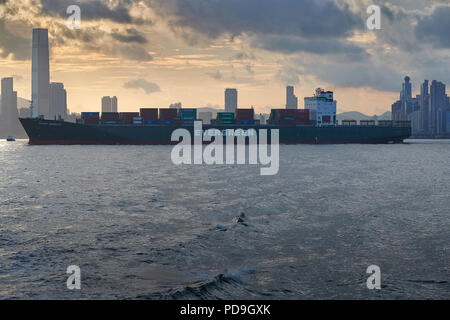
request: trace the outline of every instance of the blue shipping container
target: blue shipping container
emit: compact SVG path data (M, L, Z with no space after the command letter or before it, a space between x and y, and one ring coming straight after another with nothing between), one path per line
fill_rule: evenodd
M83 112L81 113L82 117L99 117L100 115L100 113L98 112Z
M144 124L157 124L160 122L157 120L144 120Z
M243 125L254 125L255 121L254 123L254 120L243 120L245 121L241 121L240 124Z
M165 121L164 124L168 125L172 124L172 121Z

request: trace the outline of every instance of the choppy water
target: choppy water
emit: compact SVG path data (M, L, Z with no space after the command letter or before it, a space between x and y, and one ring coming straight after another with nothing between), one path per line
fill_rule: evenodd
M260 176L258 166L173 166L170 160L171 146L28 146L24 140L11 143L1 141L0 146L0 298L55 298L242 299L339 299L350 298L413 299L450 299L450 141L432 142L413 141L399 145L280 146L280 172L276 177ZM373 263L381 267L383 289L371 291L366 288L366 268ZM66 289L66 268L70 265L80 265L83 285L79 292ZM240 223L234 218L242 213L246 216Z

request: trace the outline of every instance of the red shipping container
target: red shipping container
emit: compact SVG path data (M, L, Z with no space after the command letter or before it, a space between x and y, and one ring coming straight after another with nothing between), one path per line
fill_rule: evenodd
M254 120L254 109L236 109L236 122L250 120Z
M118 121L120 120L120 116L119 113L102 113L102 121Z
M84 119L83 120L84 124L94 124L98 125L99 123L99 117L90 116L86 116L82 118Z
M120 114L120 121L124 124L132 124L133 122L133 118L135 117L139 117L139 113L137 112L123 112L121 113Z
M140 114L141 118L145 121L158 120L158 109L156 108L141 108L140 110Z

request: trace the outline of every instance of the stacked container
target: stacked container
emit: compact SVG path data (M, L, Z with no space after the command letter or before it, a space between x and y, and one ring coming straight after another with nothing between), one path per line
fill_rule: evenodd
M282 125L305 125L310 124L310 109L272 109L271 114L271 118L270 116L271 123Z
M236 123L238 124L249 125L253 125L254 123L254 109L236 109Z
M353 126L357 125L357 120L342 120L342 125L345 126Z
M138 125L142 125L143 122L141 121L143 121L141 117L133 117L133 124Z
M178 110L173 108L161 108L163 109L159 109L159 120L165 124L172 124L173 120L178 116Z
M119 124L120 122L120 116L118 112L103 112L102 115L101 122L104 124Z
M144 124L157 124L159 123L158 118L158 109L156 108L141 108L140 111L140 115Z
M134 117L135 118L139 117L139 112L121 112L120 115L120 122L123 124L133 124Z
M360 125L365 126L375 126L375 120L360 120Z
M98 112L82 112L81 117L82 123L85 124L94 125L98 125L100 120L100 113Z
M217 119L216 123L223 124L234 124L235 122L235 114L232 112L218 112L217 115Z
M197 118L197 109L188 109L184 108L179 110L179 117L183 124L184 125L193 125Z

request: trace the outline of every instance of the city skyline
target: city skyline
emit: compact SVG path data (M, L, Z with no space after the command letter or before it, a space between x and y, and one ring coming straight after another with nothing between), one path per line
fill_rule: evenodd
M15 76L15 84L20 97L28 99L31 95L31 60L30 29L40 27L49 29L51 69L51 81L63 82L68 93L68 109L79 112L98 109L99 99L110 92L121 100L121 111L131 111L139 107L166 107L178 100L188 107L223 106L223 88L238 88L241 107L254 106L258 112L268 112L268 106L275 108L284 106L286 85L294 85L300 101L317 87L323 87L335 91L340 111L358 111L368 114L380 114L388 110L398 93L398 84L405 73L416 79L438 79L449 84L448 59L448 35L444 32L446 24L440 20L450 5L436 1L392 1L387 5L382 3L382 30L367 30L365 24L367 3L353 4L352 0L340 7L330 0L314 2L306 1L309 6L302 6L302 1L288 1L278 4L279 12L269 16L270 1L265 8L259 8L254 1L246 1L242 9L244 13L238 16L238 4L232 1L226 4L212 4L206 9L204 21L194 25L195 6L203 1L192 1L192 10L183 7L180 1L170 1L171 7L164 2L136 1L118 2L114 8L105 1L80 1L82 29L72 31L66 26L68 1L37 0L35 10L27 10L22 1L8 1L0 5L0 32L5 36L0 42L0 65L2 77ZM312 30L302 22L309 15L320 15L321 9L327 8L328 20L321 20L320 31ZM227 7L235 24L216 19L221 5ZM267 28L250 19L251 9L267 18ZM417 27L410 28L413 21ZM337 19L343 23L336 24Z

